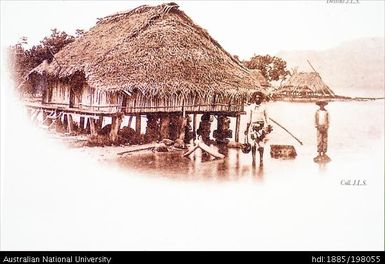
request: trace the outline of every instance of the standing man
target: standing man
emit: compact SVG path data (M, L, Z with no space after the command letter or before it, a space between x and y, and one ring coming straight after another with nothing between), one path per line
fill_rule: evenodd
M256 93L253 97L255 103L252 107L249 114L249 118L245 132L244 131L245 136L250 136L252 143L252 149L251 147L252 152L253 164L255 164L255 159L257 147L258 145L258 150L260 157L260 166L263 166L263 162L264 146L267 140L267 134L271 132L272 128L269 122L268 116L265 105L262 103L264 96L262 93Z
M325 107L328 103L325 101L319 101L315 103L320 107L316 112L315 117L315 126L317 129L317 148L318 156L314 158L314 162L328 162L331 160L326 154L328 145L327 144L328 138L329 118L329 114Z

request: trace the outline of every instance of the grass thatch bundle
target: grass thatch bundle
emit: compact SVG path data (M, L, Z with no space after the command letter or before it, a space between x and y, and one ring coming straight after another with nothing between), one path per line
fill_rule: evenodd
M166 96L174 94L178 94L187 96L192 93L204 96L212 94L237 95L249 95L254 92L263 90L263 86L268 85L261 74L251 72L222 48L205 30L198 26L174 3L170 3L153 7L144 5L127 12L123 12L100 19L97 24L82 36L56 54L52 63L42 63L31 72L55 78L67 79L78 73L84 74L87 84L96 90L111 91L124 90L130 93L138 91L147 96Z

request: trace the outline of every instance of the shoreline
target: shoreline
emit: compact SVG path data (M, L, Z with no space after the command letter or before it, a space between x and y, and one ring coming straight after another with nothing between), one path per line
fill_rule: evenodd
M110 161L119 159L124 157L128 155L133 155L147 153L177 152L187 151L190 144L186 144L186 149L178 148L171 146L167 146L161 142L154 142L146 144L142 144L128 145L130 144L111 145L89 146L88 143L88 136L84 134L75 135L71 135L64 133L47 132L47 136L54 140L58 141L63 144L67 146L71 151L83 153L97 161ZM157 149L163 149L163 151L157 151Z
M270 100L273 102L279 102L308 103L314 103L320 100L324 100L332 102L358 102L367 101L384 100L385 98L385 97L335 97L333 98L277 98Z
M188 143L185 148L178 148L171 145L167 145L162 142L155 142L144 144L139 144L131 145L127 144L113 145L107 145L91 146L87 145L88 143L88 136L84 134L74 135L69 135L65 133L58 133L52 132L47 134L50 138L59 141L64 144L72 151L84 153L96 160L101 161L108 161L120 159L125 157L129 155L137 155L145 153L154 153L181 152L187 152L188 150L193 144L192 142ZM235 149L240 148L241 143L236 142L231 140L227 146L230 149Z

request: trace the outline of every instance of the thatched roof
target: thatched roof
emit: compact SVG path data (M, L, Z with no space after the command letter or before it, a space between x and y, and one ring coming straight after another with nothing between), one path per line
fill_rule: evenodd
M275 93L285 92L283 91L290 92L313 92L321 95L328 96L335 96L334 92L324 83L320 76L318 72L295 72L288 80L284 82L281 86Z
M68 45L55 55L55 59L49 64L43 63L34 69L31 73L45 74L55 78L69 78L76 73L84 73L87 83L95 89L111 91L124 90L131 92L137 90L148 95L188 94L193 91L206 96L214 93L241 94L246 95L260 89L268 83L260 73L253 73L227 52L203 29L195 24L174 2L157 6L150 6L144 5L127 12L123 12L100 19L94 27L72 43Z

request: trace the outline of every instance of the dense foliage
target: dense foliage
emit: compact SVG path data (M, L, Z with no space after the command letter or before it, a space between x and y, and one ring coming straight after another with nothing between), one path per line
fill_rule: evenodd
M58 52L64 47L75 40L74 36L70 35L63 31L59 31L56 29L52 29L50 36L46 37L37 45L35 45L28 49L26 47L28 43L26 37L21 38L19 42L9 48L10 68L11 72L13 75L15 83L19 90L19 92L25 93L26 92L31 92L30 88L27 84L23 85L27 75L33 68L37 66L45 60L52 62L54 55ZM77 30L75 35L79 36L85 33L81 30Z
M273 81L284 80L289 73L287 69L287 63L281 58L274 56L267 55L263 56L259 55L255 55L249 60L243 61L243 63L247 68L252 69L256 69L260 71L262 75L266 78L266 80L270 82Z

